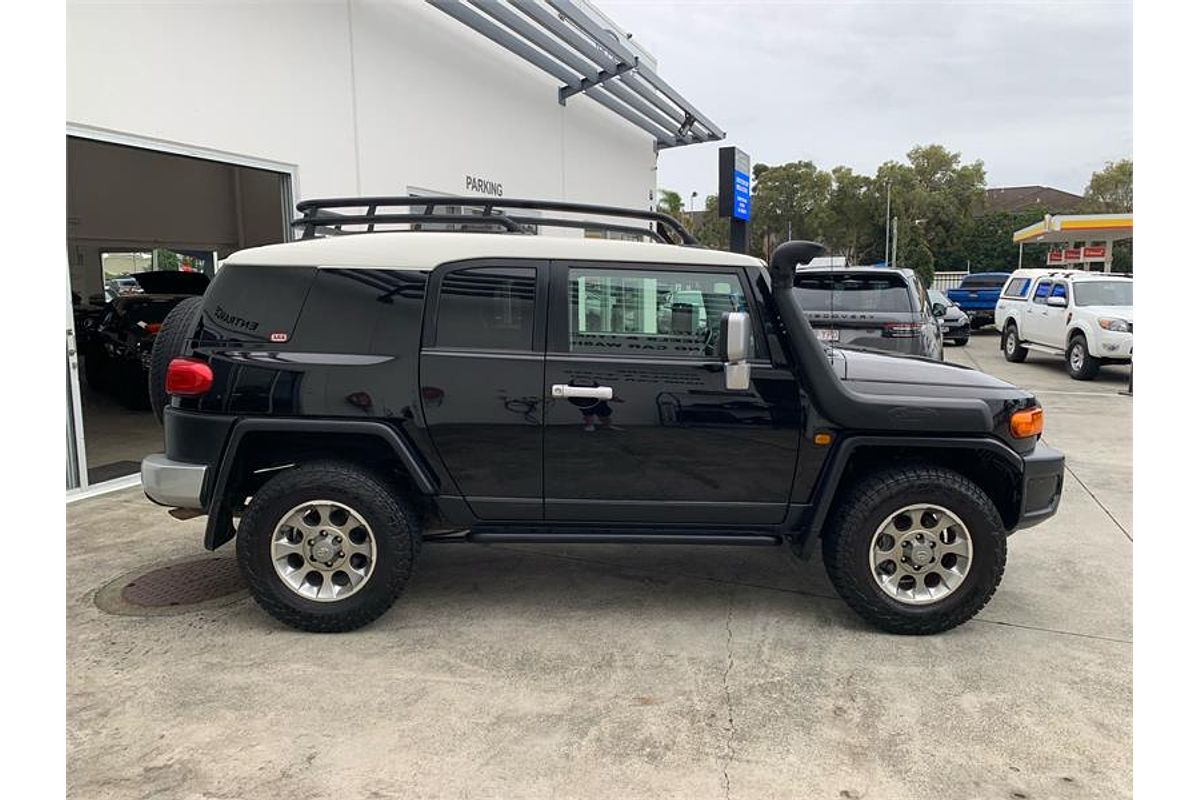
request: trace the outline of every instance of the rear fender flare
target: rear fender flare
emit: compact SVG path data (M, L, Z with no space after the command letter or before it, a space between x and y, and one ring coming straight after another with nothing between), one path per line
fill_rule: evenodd
M281 419L243 419L235 423L222 454L218 469L210 486L206 487L208 502L208 520L204 544L206 549L213 550L232 539L235 533L232 520L232 510L226 496L226 489L235 466L242 440L249 434L264 432L288 432L312 434L365 435L377 438L389 446L422 495L432 496L438 493L437 479L415 450L394 427L382 421L367 420L315 419Z

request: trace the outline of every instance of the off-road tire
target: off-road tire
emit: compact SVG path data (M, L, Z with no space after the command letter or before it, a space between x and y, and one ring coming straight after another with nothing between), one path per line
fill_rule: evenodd
M422 538L417 514L385 477L353 464L335 461L319 461L288 469L269 480L254 496L238 526L236 548L239 566L253 597L271 616L293 627L312 632L343 632L357 629L377 619L392 606L410 578L421 547ZM353 508L369 525L375 536L376 564L364 587L343 599L322 603L296 594L278 576L271 562L270 543L276 526L289 510L308 501L330 500Z
M151 353L151 362L148 380L148 389L150 406L157 420L161 423L163 416L163 410L171 402L165 388L165 378L170 361L184 353L185 347L192 337L200 320L203 297L188 297L179 303L167 314L156 336Z
M1001 346L1003 352L1006 360L1013 363L1020 363L1024 362L1028 354L1028 349L1021 345L1016 323L1010 321L1005 326L1002 337Z
M1077 334L1070 339L1065 357L1068 371L1071 377L1076 380L1087 381L1093 380L1099 372L1101 364L1100 360L1093 357L1089 354L1086 338L1082 334ZM1082 352L1082 366L1077 370L1072 363L1072 353L1076 348L1080 348Z
M911 466L881 470L863 477L847 491L831 513L832 525L823 536L822 553L828 576L841 597L866 621L885 632L908 635L927 635L949 630L972 618L988 603L1002 579L1006 561L1006 531L995 505L979 487L959 473L937 466ZM973 550L971 566L963 583L945 599L921 606L905 604L887 595L874 580L870 564L870 548L873 535L889 515L906 506L924 502L940 504L961 518L969 530Z

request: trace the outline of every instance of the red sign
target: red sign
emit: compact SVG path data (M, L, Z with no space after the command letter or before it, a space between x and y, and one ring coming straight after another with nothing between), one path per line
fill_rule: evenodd
M1047 252L1047 263L1053 264L1056 263L1062 263L1063 259L1064 251L1053 249Z
M1089 246L1083 248L1083 260L1105 260L1107 250L1106 246Z
M1082 250L1079 248L1068 248L1063 251L1063 260L1066 262L1078 262L1082 260Z

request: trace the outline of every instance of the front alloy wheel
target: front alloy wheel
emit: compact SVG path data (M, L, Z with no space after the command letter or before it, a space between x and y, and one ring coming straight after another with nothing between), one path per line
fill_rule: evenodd
M844 600L866 621L887 632L905 634L930 634L948 630L970 619L986 605L1001 581L1006 559L1006 529L997 507L980 486L962 474L944 467L926 464L880 469L840 491L841 498L822 537L823 559L832 584Z
M969 531L961 519L948 509L936 504L908 505L892 515L877 529L871 543L870 558L872 573L878 586L892 598L904 604L925 605L945 598L961 587L971 566L972 548Z

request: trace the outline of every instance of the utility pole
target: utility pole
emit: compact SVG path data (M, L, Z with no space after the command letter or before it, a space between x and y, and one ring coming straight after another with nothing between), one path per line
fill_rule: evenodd
M899 236L898 221L898 217L892 217L892 228L893 232L892 241L892 267L897 266L898 234Z
M885 221L885 237L884 260L884 267L889 266L888 251L891 239L891 229L890 225L891 221L890 204L890 180L886 185L887 187Z

